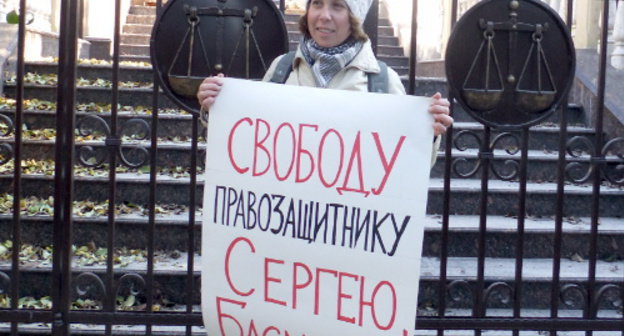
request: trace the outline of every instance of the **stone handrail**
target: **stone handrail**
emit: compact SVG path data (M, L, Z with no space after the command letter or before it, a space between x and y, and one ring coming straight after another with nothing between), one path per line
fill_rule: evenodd
M619 69L624 69L624 1L619 1L617 5L615 16L615 21L613 29L613 40L614 46L613 51L611 54L611 64L614 68Z

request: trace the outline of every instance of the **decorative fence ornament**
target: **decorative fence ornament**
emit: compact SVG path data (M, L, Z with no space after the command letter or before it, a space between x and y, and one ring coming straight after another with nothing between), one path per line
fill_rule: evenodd
M272 60L288 50L288 41L287 32L281 13L271 0L170 0L163 9L154 26L151 37L151 60L164 91L171 99L181 107L192 112L199 112L199 105L195 97L199 85L205 77L222 73L229 77L256 79L262 78Z
M465 13L457 23L449 39L446 54L446 71L450 89L454 97L468 113L478 121L488 126L505 129L511 129L531 126L545 119L556 110L569 90L573 81L575 70L575 49L567 27L555 11L541 1L527 0L502 1L498 0L486 0L480 2Z

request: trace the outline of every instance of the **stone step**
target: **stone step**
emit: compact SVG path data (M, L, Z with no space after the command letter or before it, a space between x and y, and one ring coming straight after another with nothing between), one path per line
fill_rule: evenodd
M118 103L122 105L137 106L151 106L152 102L153 88L119 88L119 99ZM107 104L111 104L111 94L110 89L102 87L78 87L76 91L76 103L89 103L94 102ZM56 101L56 87L48 85L30 85L25 88L25 99L37 99L51 101ZM178 108L167 96L161 94L159 97L159 106L162 108ZM15 97L15 85L4 85L5 93L8 97Z
M557 154L534 150L529 152L527 167L527 180L534 183L556 182L559 162ZM168 143L160 141L158 147L158 167L174 168L179 167L187 168L191 159L190 143ZM451 158L453 164L450 176L455 179L463 178L467 175L472 179L479 179L481 170L473 171L479 165L479 157L477 149L469 149L461 152L454 149ZM490 169L490 177L496 179L495 172L507 179L518 180L520 154L510 155L502 150L495 150ZM23 158L30 160L54 160L53 141L33 140L28 140L23 142ZM440 150L437 154L437 160L431 171L431 178L444 178L445 156L444 152ZM581 170L573 175L578 178L588 171L590 164L590 157L586 155L580 158L566 157L566 166L572 162L580 164ZM607 157L605 168L614 173L623 161L615 157ZM104 142L91 142L90 146L104 155L106 151ZM189 123L169 123L167 127L186 127ZM131 117L125 116L118 121L121 128ZM200 154L203 153L205 145L201 142L199 146ZM141 148L149 151L149 146L146 142ZM159 129L159 133L169 133L169 130ZM131 144L124 142L123 145L130 148ZM565 180L570 181L566 174ZM79 144L77 148L85 145ZM8 143L1 140L0 143ZM205 132L200 129L201 133Z
M126 33L121 35L121 44L126 45L149 45L151 36L146 34L138 34Z
M584 111L584 107L574 104L570 104L566 111L567 115L567 119L568 125L573 126L581 127L586 125ZM460 122L469 122L476 123L475 119L458 103L454 105L454 109L452 115L455 121ZM544 120L539 123L545 125L549 125L554 126L560 124L561 118L561 111L556 111ZM425 85L427 84L425 81Z
M151 63L151 59L150 56L144 55L120 55L120 60L123 61L136 62Z
M136 5L132 5L129 10L129 14L138 15L156 15L156 7L154 6Z
M151 66L132 66L120 64L119 69L119 81L153 82L154 74ZM112 80L112 65L100 65L78 64L76 76L78 78L93 79L99 79ZM25 64L25 72L41 74L55 74L59 71L56 63L46 62L29 62Z
M290 35L291 32L299 32L299 22L298 20L294 20L292 21L286 21L285 24L286 28Z
M480 179L451 179L449 213L459 215L475 215L479 213L482 187ZM518 215L518 197L519 183L491 179L488 183L487 202L487 215L512 216ZM557 202L556 184L528 182L527 186L526 207L526 214L532 216L554 216ZM149 179L145 174L122 173L117 175L117 191L124 201L147 206L149 197ZM586 216L591 213L592 189L590 185L568 185L565 187L563 212L564 216ZM177 178L164 176L158 180L158 193L155 200L159 203L180 203L180 200L187 199L190 187L188 178ZM104 177L75 177L75 199L103 201L108 197L108 179ZM615 187L601 186L599 201L599 210L602 217L624 217L624 189ZM49 176L35 175L23 175L22 180L24 194L45 198L53 195L53 178ZM443 213L444 195L443 179L431 178L429 187L427 209L427 214L439 214ZM200 207L202 197L203 175L198 175L196 205ZM12 176L0 176L0 190L9 190L12 183ZM135 163L139 157L130 157Z
M474 215L479 214L483 187L479 179L452 179L450 189L450 214ZM487 199L487 215L517 216L519 203L518 193L519 183L496 180L490 180L488 184ZM541 183L529 182L527 186L525 214L532 216L554 216L557 203L556 183ZM563 197L563 216L585 216L591 212L592 193L590 185L566 185ZM602 186L600 191L599 202L599 211L601 216L612 217L624 217L624 209L621 205L624 200L624 189L616 187ZM443 194L444 187L441 179L433 178L430 181L427 213L434 214L441 214L443 210L444 199ZM490 173L490 179L495 177Z
M398 37L394 36L378 36L378 44L381 45L400 46L400 43Z
M383 61L389 66L394 68L396 66L404 67L408 66L409 58L405 56L401 55L399 56L383 55L379 55L379 60Z
M379 26L378 29L378 34L381 36L395 36L394 29L393 27L389 26Z
M416 95L425 96L431 96L437 92L440 92L444 97L448 97L448 89L446 79L439 77L426 77L416 76L416 86L415 84ZM583 107L578 105L570 104L568 107L567 113L568 125L581 126L586 124ZM453 117L456 122L477 122L458 104L454 104L455 108L453 111ZM557 111L541 123L559 123L560 119L560 112ZM408 76L401 76L402 82L407 91L409 89L409 80Z
M525 259L523 266L521 307L527 309L546 309L550 307L551 273L543 271L552 269L552 259ZM165 298L171 302L180 304L185 302L184 298L187 275L187 253L180 252L176 259L164 256L155 261L154 282L160 290L159 295L161 299ZM449 288L452 298L448 299L450 308L470 308L474 305L472 295L473 290L477 287L476 280L477 258L448 258L447 271L447 281L459 281ZM31 262L28 267L20 266L20 296L30 295L40 297L50 293L51 265L43 263ZM418 303L420 307L430 306L437 301L439 286L438 282L440 269L438 258L422 257L421 272ZM504 282L513 286L514 278L515 260L502 258L485 258L485 287L489 286L497 282ZM560 279L562 285L572 283L585 286L588 272L588 262L562 259L561 264ZM599 261L596 268L596 288L620 281L624 261L607 262ZM495 290L487 300L487 307L491 309L510 309L514 300L502 300L510 293L503 290ZM146 276L147 262L132 262L124 267L116 267L114 271L116 276L131 273ZM76 274L88 272L101 277L105 276L106 269L104 265L93 265L91 266L76 266L71 269ZM195 254L193 273L195 277L200 278L201 256ZM610 301L605 299L598 303L601 310L617 312ZM192 304L200 304L199 280L195 287L197 294L193 296ZM10 272L9 262L4 261L0 263L0 271ZM579 309L582 299L572 300L570 309ZM211 276L205 273L201 276Z
M558 151L561 131L559 125L546 122L529 128L529 150L534 150L543 151L544 154L553 154ZM484 126L476 122L468 122L456 121L453 125L454 148L457 146L469 148L479 148L480 146L472 136L483 139ZM505 132L494 129L491 131L490 140L494 140L497 137L502 136L495 148L502 149L508 149L521 148L522 131L515 130ZM582 136L588 138L588 140L593 141L595 134L594 130L590 128L577 126L567 126L567 139L577 136ZM447 138L443 137L441 147L443 149ZM509 136L503 136L502 133L509 134ZM459 134L464 131L463 135Z
M149 82L153 81L152 66L137 66L120 64L119 81L128 81ZM77 77L88 79L101 79L112 80L112 65L99 65L79 64L77 67ZM57 74L57 64L50 62L28 62L25 66L25 71L27 72L42 74ZM142 56L136 59L127 59L128 55L120 55L120 61L136 61L150 63L150 56ZM399 65L392 68L402 76L407 75L409 69L406 61L404 66ZM385 60L387 58L383 55L379 55L381 60ZM393 47L389 49L390 50L401 51ZM291 41L291 47L294 48L295 46ZM385 48L385 46L380 47Z
M130 44L120 44L120 55L128 55L135 56L133 55L149 56L150 54L150 46L148 45Z
M158 145L158 156L157 167L166 167L171 168L180 167L187 168L190 166L191 154L191 147L190 140L186 143L166 141L166 142L161 141ZM27 160L54 160L54 140L27 140L23 142L23 158ZM101 155L105 155L106 151L106 147L102 141L89 141L79 143L76 147L77 150L84 146L88 146L96 151ZM131 148L141 148L139 150L144 153L149 152L149 142L145 141L140 145L134 145L125 141L121 141L125 151L130 151ZM141 158L139 153L130 152L125 156L133 162L140 162ZM199 150L198 155L203 155L200 160L204 158L205 143L198 144ZM121 119L119 125L122 128L124 124L124 119ZM0 144L5 143L13 144L0 139ZM205 131L200 130L201 134Z
M179 114L174 114L168 109L160 109L158 119L158 128L157 137L165 138L182 137L190 137L192 134L192 117L189 113ZM56 111L25 111L23 119L26 126L29 130L44 129L55 129L56 125ZM151 125L152 119L151 114L130 112L123 112L118 112L118 117L117 122L120 126L133 119L140 119ZM86 112L76 111L76 122L80 122L84 117L96 115L102 118L106 123L110 125L110 113L104 113ZM4 110L0 109L0 113L8 116L13 120L14 111Z
M530 136L528 158L528 180L533 181L554 181L556 177L556 167L558 163L558 145L559 139L558 128L550 127L534 127L531 131ZM192 115L186 114L182 115L166 113L159 115L157 135L163 142L165 138L172 139L176 137L190 139ZM451 155L452 159L465 161L458 164L458 171L465 173L477 165L478 155L478 143L470 136L461 136L455 141L461 148L453 147ZM501 174L508 175L519 168L505 164L509 160L519 163L521 154L515 141L500 142L494 150L493 165ZM166 162L174 162L178 165L186 166L189 161L189 143L159 144L160 157L165 161L160 161L159 165L168 166ZM54 111L26 111L24 115L25 126L30 130L47 129L54 129L56 120ZM34 159L48 151L44 148L51 144L28 140L24 144L25 148L23 156L28 159ZM131 120L142 120L149 126L152 122L151 115L128 112L119 112L117 124L122 127ZM441 146L438 155L438 160L432 170L432 177L443 177L445 147ZM585 128L570 127L568 140L575 136L582 136L591 141L594 137L593 131ZM106 123L110 125L110 113L76 112L76 122L79 123L86 117L97 115ZM576 162L584 164L589 164L589 156L584 154L577 158L567 154L565 163ZM607 156L607 167L614 167L623 162L616 157ZM14 111L0 110L2 114L12 118ZM457 124L456 131L465 130L462 122ZM103 142L90 144L96 148L103 147ZM202 138L205 131L200 123L200 134ZM198 146L203 149L203 139ZM144 142L141 146L149 146L148 142ZM51 155L43 155L47 159L51 159ZM473 134L481 136L479 130ZM125 135L131 135L131 131L127 131ZM452 177L458 177L453 173Z
M126 23L123 27L123 32L122 37L126 34L136 34L150 36L152 31L153 25L149 24L134 24Z
M540 156L555 155L559 148L560 132L559 126L548 122L529 128L529 150L535 151L529 154L530 158ZM165 137L183 136L187 137L191 136L191 116L187 112L177 109L164 109L160 108L160 119L158 136ZM476 149L480 147L478 140L483 138L483 126L475 122L455 122L453 135L454 139L453 150L457 150L461 154L461 149ZM499 131L495 129L491 131L490 141L500 138L495 145L494 150L510 150L512 156L521 146L521 131ZM29 129L36 129L55 128L55 111L24 110L25 124ZM588 140L593 142L595 134L592 129L584 127L568 126L566 140L579 136L584 137ZM128 112L123 110L117 113L121 123L129 119L142 119L150 124L152 118L151 114L143 112ZM76 114L78 120L94 113L109 123L110 112L88 110L84 112L78 110ZM14 109L0 109L0 113L8 116L13 119ZM445 147L446 137L442 137L441 152ZM147 108L152 109L150 105L137 108Z
M557 152L546 153L539 150L530 150L528 154L527 173L528 181L537 183L550 182L556 182L559 162ZM174 168L179 167L188 168L191 159L190 140L181 140L189 142L172 142L160 139L158 145L158 167ZM451 153L452 166L451 177L455 179L467 178L476 179L480 177L479 171L474 171L479 165L479 151L473 147L463 151L455 150ZM490 169L490 177L496 179L495 172L507 179L518 180L520 157L519 153L511 155L504 150L495 150ZM22 158L30 160L54 160L53 142L49 140L25 140L23 144ZM158 125L165 125L158 130L159 136L173 138L174 136L164 135L174 132L176 128L189 128L189 122L177 118L172 122L164 123L160 120ZM580 164L580 170L573 173L574 177L579 178L589 169L590 159L587 154L577 159L567 155L565 164L576 163ZM442 150L437 153L437 160L431 171L431 178L443 178L445 166L445 155ZM622 163L621 159L609 155L605 164L605 168L614 173ZM104 143L100 141L91 141L87 143L78 143L77 148L88 145L103 155L106 151ZM137 119L127 113L118 119L118 127L124 127L128 121ZM148 141L144 141L138 146L148 152L150 147ZM198 145L201 155L206 145L201 141ZM124 141L123 145L129 148L134 144ZM200 134L204 134L204 130L200 126ZM145 118L146 123L150 124L151 120ZM0 143L12 143L5 140ZM174 135L179 138L184 135ZM570 181L567 174L566 181ZM76 119L81 120L82 115Z
M535 126L529 129L529 150L535 151L529 154L529 158L536 158L540 156L539 160L546 160L552 156L556 157L559 146L560 128L549 124ZM161 109L159 113L158 137L173 137L177 136L186 137L191 137L191 115L180 110ZM483 138L483 126L474 122L455 122L454 131L455 144L470 149L478 149L479 145L472 135L481 139ZM28 129L55 129L56 115L54 111L45 111L25 110L24 115L24 122ZM497 144L496 149L502 150L506 149L513 150L520 147L521 131L509 131L510 136L506 136ZM119 111L118 116L118 123L122 124L129 119L141 119L151 124L152 115L141 112L129 112ZM580 135L593 142L595 134L592 128L569 126L567 140ZM106 112L76 111L76 118L77 122L87 116L96 114L110 124L110 113ZM0 113L8 116L13 119L14 110L6 109L0 109ZM491 140L504 132L493 130L491 136ZM441 152L445 147L446 137L442 137ZM453 150L460 156L462 152L454 146ZM460 135L459 132L467 132L471 135Z
M133 105L152 106L152 88L120 88L119 103L122 105ZM78 103L88 103L92 102L107 103L111 103L110 89L99 87L80 87L76 90ZM31 99L35 98L41 100L56 101L56 87L47 85L27 85L25 88L25 99ZM416 95L425 96L430 96L437 92L444 92L444 81L427 78L417 78L416 84ZM584 126L585 119L582 107L577 105L570 105L567 110L568 118L568 125L575 126ZM463 109L459 104L454 104L453 117L456 122L466 122L475 123L476 121L467 113ZM159 101L160 107L167 108L178 108L168 97L161 94ZM555 112L540 124L544 125L549 124L554 125L558 124L560 120L560 112ZM6 97L15 97L15 85L11 84L5 84L4 90ZM147 72L140 70L144 77L149 76ZM127 78L132 79L131 75L123 75L123 78Z
M527 180L533 182L551 182L556 183L559 163L558 158L558 154L554 152L548 153L541 151L530 150L528 154L527 173ZM452 166L451 173L452 178L466 178L479 179L481 170L476 170L480 164L479 153L478 149L468 149L461 152L454 150L451 157ZM510 179L515 181L519 180L521 154L517 153L513 155L508 154L503 150L494 150L490 168L490 178L496 179L496 173L506 180ZM568 165L572 163L576 164L580 164L580 169L571 174L576 178L580 178L589 171L590 165L590 156L586 155L580 158L573 158L568 155L564 164ZM444 152L440 151L437 156L437 161L431 171L431 177L440 178L444 177L445 162L446 158ZM618 166L622 166L623 160L614 156L606 158L605 168L612 172L616 171ZM565 181L570 181L566 174Z
M377 48L377 53L378 57L387 56L404 56L404 52L403 48L399 46L395 46L383 45L379 44Z
M152 88L121 88L119 91L119 104L126 105L133 105L152 106ZM102 87L78 87L76 91L77 95L76 101L80 103L88 103L93 102L110 103L111 99L110 89ZM31 99L36 98L41 100L56 101L56 87L48 85L26 85L24 95L25 99ZM419 95L429 96L438 91L443 84L441 83L432 82L427 78L419 79L416 94ZM4 84L4 92L7 97L15 97L15 84ZM160 98L160 107L177 107L166 97ZM407 59L403 57L392 57L388 56L380 58L388 63L388 61L400 61Z
M516 258L519 233L518 232L518 219L513 217L489 216L487 220L485 255L490 258ZM165 214L157 214L155 218L155 249L171 251L188 251L188 234L189 214L187 210ZM449 219L448 244L448 257L478 257L479 216L451 215ZM551 218L527 217L524 222L525 227L523 256L527 259L553 257L553 242L556 222ZM561 256L566 259L583 260L589 259L589 246L591 226L591 219L584 217L563 218ZM147 249L149 222L146 214L124 214L116 216L115 245L133 249ZM621 260L623 256L621 249L624 244L624 219L603 217L598 228L598 244L597 259L605 261ZM104 216L90 217L74 216L74 244L81 246L93 243L97 246L106 246L107 238L108 218ZM52 245L53 216L34 216L22 215L20 222L21 238L24 243L42 246ZM425 236L423 246L423 256L435 258L440 256L441 248L442 230L441 215L428 215L424 222ZM0 240L11 240L12 215L0 213ZM202 223L201 208L196 214L194 227L196 234L193 246L199 252Z
M155 21L156 15L154 14L141 15L139 14L128 14L126 18L126 23L131 24L153 25Z

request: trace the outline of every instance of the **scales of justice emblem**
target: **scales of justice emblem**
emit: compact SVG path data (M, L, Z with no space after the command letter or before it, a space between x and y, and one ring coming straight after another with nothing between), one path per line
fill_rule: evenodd
M480 2L463 15L456 25L449 40L446 53L446 69L450 90L453 96L470 115L480 122L488 126L505 129L527 127L542 121L552 114L563 101L572 84L575 68L575 49L567 27L555 11L540 1L526 0L487 0Z
M272 60L288 50L288 37L282 14L271 0L169 0L159 13L151 34L150 47L152 64L165 94L183 109L197 113L200 108L195 97L199 85L205 77L222 73L229 77L252 79L261 79Z

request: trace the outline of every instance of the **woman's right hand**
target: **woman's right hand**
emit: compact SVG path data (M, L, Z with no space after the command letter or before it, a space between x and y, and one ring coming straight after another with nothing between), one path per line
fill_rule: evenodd
M200 105L203 109L208 110L214 103L220 91L223 84L222 78L225 76L221 73L216 76L206 78L199 87L197 94L197 98Z

